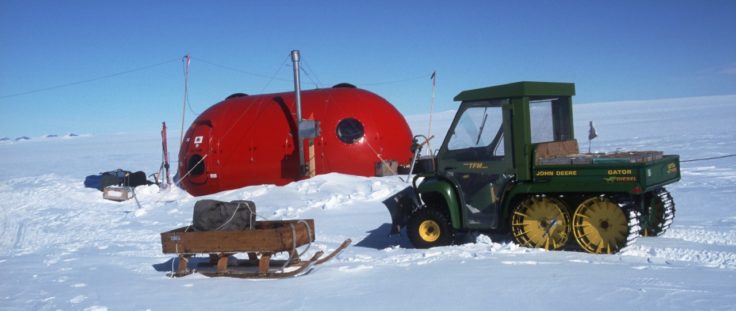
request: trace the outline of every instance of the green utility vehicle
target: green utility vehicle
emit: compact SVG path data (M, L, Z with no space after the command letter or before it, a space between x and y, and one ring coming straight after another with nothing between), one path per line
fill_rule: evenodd
M436 156L414 162L426 169L414 177L412 185L384 201L392 216L392 234L399 233L404 226L414 247L421 248L453 244L457 232L476 231L510 232L517 243L524 246L557 250L565 248L578 249L593 253L615 253L634 242L639 235L654 236L662 234L671 224L675 213L674 201L664 186L680 180L679 156L653 151L602 153L581 153L573 132L572 96L576 93L573 83L520 82L464 91L454 98L462 103ZM424 143L415 138L415 158Z

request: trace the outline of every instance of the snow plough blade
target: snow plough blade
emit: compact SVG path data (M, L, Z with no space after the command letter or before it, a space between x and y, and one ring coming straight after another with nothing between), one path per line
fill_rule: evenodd
M388 198L382 202L388 208L392 221L390 235L399 234L400 230L407 224L408 218L412 211L419 207L419 198L414 187L409 186Z
M316 265L320 265L333 258L352 243L349 238L325 257L323 251L318 251L308 260L301 259L297 248L315 241L313 219L306 220L278 221L262 221L256 222L255 228L250 230L222 231L189 231L188 227L179 228L161 234L163 252L178 255L178 263L170 275L177 277L198 273L206 276L215 277L259 278L260 279L293 277L309 273ZM288 260L271 260L272 256L280 252L288 252ZM209 254L209 260L200 260L190 263L194 254ZM239 259L233 256L237 253L247 253L248 259Z

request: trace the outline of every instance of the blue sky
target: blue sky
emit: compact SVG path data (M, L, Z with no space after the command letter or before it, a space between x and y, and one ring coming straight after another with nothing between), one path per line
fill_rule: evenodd
M736 94L736 1L313 1L27 1L5 0L0 2L0 137L37 136L44 134L146 132L156 135L163 120L173 129L180 128L184 78L181 59L187 52L192 56L189 85L191 110L187 109L187 127L196 114L236 91L252 94L288 91L292 89L289 51L300 49L308 75L302 77L304 90L348 81L383 96L406 115L428 113L431 99L431 72L438 71L436 111L454 109L453 96L465 89L526 80L576 82L577 90L576 103Z

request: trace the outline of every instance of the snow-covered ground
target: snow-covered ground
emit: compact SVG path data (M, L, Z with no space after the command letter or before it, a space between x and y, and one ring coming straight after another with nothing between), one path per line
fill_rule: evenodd
M658 309L663 310L736 310L736 158L682 163L682 180L669 188L676 201L677 216L672 227L663 237L639 239L636 245L617 255L594 255L572 252L552 252L517 247L505 236L470 234L462 245L420 250L409 248L406 236L387 237L390 218L381 200L406 186L396 177L370 178L331 174L283 186L253 186L202 197L227 201L239 199L255 200L260 215L272 219L315 218L317 238L309 252L333 249L348 237L355 243L334 259L301 278L261 281L206 277L196 274L181 278L168 278L174 256L162 254L160 233L189 224L196 199L178 188L164 193L154 186L136 188L142 209L132 200L121 203L103 200L99 191L82 187L83 176L118 168L154 172L160 164L160 134L142 135L122 134L0 143L0 310L294 310L455 309L584 310ZM594 120L600 137L592 142L592 151L657 150L680 154L683 160L736 153L736 96L575 105L576 131L582 149L587 149L587 121ZM438 145L454 113L444 112L433 115L434 145ZM426 134L428 116L408 116L415 132Z

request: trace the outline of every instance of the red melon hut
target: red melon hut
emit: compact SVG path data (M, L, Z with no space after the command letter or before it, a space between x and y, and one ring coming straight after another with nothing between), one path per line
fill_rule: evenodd
M395 161L400 165L408 165L411 160L411 130L402 115L387 101L374 93L342 83L333 88L248 96L244 94L235 94L214 105L198 116L186 133L180 148L178 169L182 187L192 195L198 196L251 185L266 184L283 185L306 177L305 166L310 164L313 174L323 174L333 172L365 176L375 176L377 164ZM311 132L312 138L303 140L304 159L300 161L299 146L299 127L295 94L300 94L301 104L301 115L308 123L317 124L318 133Z

